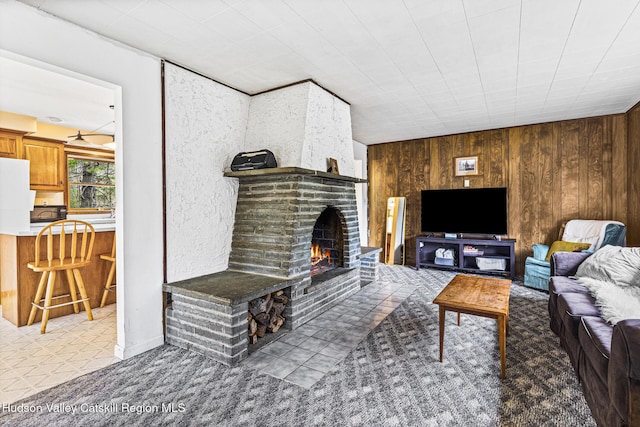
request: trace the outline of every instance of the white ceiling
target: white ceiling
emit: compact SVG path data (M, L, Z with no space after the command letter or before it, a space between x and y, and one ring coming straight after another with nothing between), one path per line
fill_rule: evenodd
M97 131L101 133L114 133L114 113L110 106L114 104L114 95L113 90L30 64L6 57L0 55L0 110L35 117L38 122L52 124L87 131Z
M23 2L114 39L169 60L250 94L310 78L352 104L353 138L367 144L624 112L640 100L640 0L322 0L52 0L22 0Z

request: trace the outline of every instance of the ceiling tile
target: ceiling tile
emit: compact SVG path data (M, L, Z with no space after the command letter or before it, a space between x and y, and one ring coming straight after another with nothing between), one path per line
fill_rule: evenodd
M259 36L265 32L261 27L244 16L239 12L231 8L227 8L220 13L213 16L201 22L213 30L217 33L221 34L237 43L245 42Z
M102 28L101 33L122 42L149 52L154 53L160 50L163 43L171 39L170 35L149 26L143 22L137 20L127 15L122 15L103 29Z
M251 94L310 77L352 103L353 137L366 144L403 139L562 119L582 114L605 114L633 106L640 100L640 0L617 0L613 2L570 0L432 0L325 0L321 2L310 0L82 0L22 0L26 4L188 68Z
M170 7L178 13L183 15L195 21L202 23L222 13L231 8L229 4L222 0L162 0L160 1ZM122 0L120 1L127 2L131 0Z

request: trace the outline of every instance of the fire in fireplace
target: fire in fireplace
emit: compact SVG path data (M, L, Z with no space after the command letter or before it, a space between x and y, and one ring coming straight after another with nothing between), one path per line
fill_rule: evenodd
M313 230L311 246L311 277L342 266L343 238L342 224L337 210L328 206L321 214L315 224Z
M311 253L311 274L314 275L324 271L328 269L331 265L331 249L321 249L320 244L312 244Z

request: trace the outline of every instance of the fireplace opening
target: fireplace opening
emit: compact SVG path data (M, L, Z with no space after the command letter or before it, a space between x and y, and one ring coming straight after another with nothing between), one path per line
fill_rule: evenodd
M337 209L329 207L323 211L315 223L312 234L311 251L311 277L315 276L343 266L343 237L342 224Z

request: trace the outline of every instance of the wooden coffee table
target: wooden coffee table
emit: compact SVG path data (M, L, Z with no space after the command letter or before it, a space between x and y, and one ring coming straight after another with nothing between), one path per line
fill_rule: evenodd
M458 274L438 295L432 303L439 305L440 358L441 363L443 359L443 349L446 311L453 311L458 313L458 327L460 323L460 313L468 314L497 319L500 350L502 378L506 378L506 335L508 330L509 314L509 301L511 280L493 278L489 278Z

